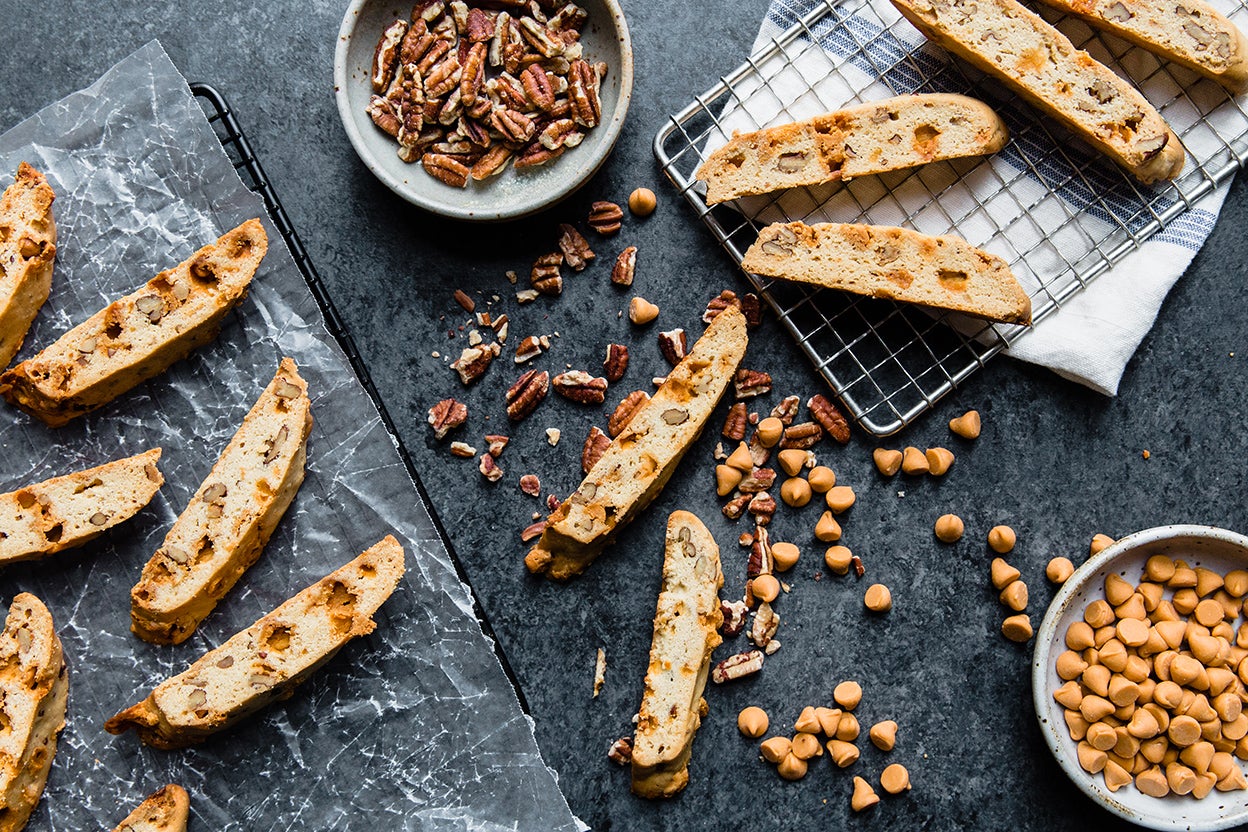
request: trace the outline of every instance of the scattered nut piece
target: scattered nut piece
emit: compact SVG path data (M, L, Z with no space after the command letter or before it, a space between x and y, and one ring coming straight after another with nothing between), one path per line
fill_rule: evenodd
M661 355L673 366L677 366L686 355L688 348L687 336L682 327L673 330L660 332L658 336L658 343Z
M737 402L731 406L726 416L724 426L721 431L721 436L737 441L744 439L748 423L747 406L742 402Z
M988 532L988 544L993 551L1002 554L1012 551L1016 543L1016 534L1011 527L1003 525L996 525Z
M980 414L975 410L970 410L961 416L951 420L949 424L950 431L963 438L971 440L976 439L981 433L981 421Z
M790 477L781 486L780 493L782 500L791 507L799 508L808 504L812 498L811 488L808 482L800 477Z
M745 399L767 394L771 391L772 381L770 374L745 368L739 368L735 374L733 380L735 396L739 399Z
M500 480L504 473L502 468L497 465L495 456L490 453L486 453L481 455L479 463L479 470L483 477L491 482L496 482Z
M885 585L876 583L870 586L867 590L864 596L864 604L868 610L879 613L888 612L892 607L891 591Z
M451 442L450 451L452 455L463 458L471 458L476 456L476 449L465 442Z
M821 542L834 542L840 539L842 534L842 530L839 524L830 511L824 511L815 527L814 536ZM846 574L842 572L840 574Z
M878 448L873 451L873 460L879 472L886 477L894 476L901 468L903 461L903 453L899 451L881 448Z
M629 352L627 346L613 343L607 346L603 367L604 377L611 383L618 382L626 372L629 361Z
M1034 635L1029 615L1020 613L1006 618L1002 624L1002 632L1004 636L1012 641L1020 643L1028 641Z
M620 286L628 287L633 284L635 277L637 250L636 246L628 246L620 252L612 268L610 279L613 284Z
M571 401L581 404L602 404L605 400L605 393L608 386L607 379L600 377L594 377L582 370L572 370L559 374L551 379L551 385L558 394Z
M472 313L475 309L475 303L472 298L460 289L454 291L453 297L457 304L463 308L467 312Z
M952 514L946 514L941 516L936 520L934 528L935 535L942 543L953 543L961 539L964 533L964 522L959 516Z
M631 764L633 747L631 737L621 737L612 744L608 752L608 758L621 766Z
M785 572L795 566L800 556L800 552L797 546L788 542L778 542L771 545L771 551L774 567L777 571Z
M745 708L739 713L737 723L740 731L745 737L756 738L761 737L767 730L769 726L769 719L766 713L762 708L755 706L750 706Z
M595 425L591 427L582 449L581 466L584 473L588 474L601 458L611 443L611 439Z
M880 784L884 791L892 796L911 789L911 785L908 771L902 764L894 763L886 767L880 775Z
M717 663L712 670L711 677L714 682L719 684L753 674L761 670L764 660L764 654L758 650L740 652Z
M853 680L840 682L834 689L833 694L833 698L835 702L847 711L853 711L861 701L862 695L862 689L860 684Z
M805 422L786 427L780 443L780 448L805 450L811 448L821 440L823 435L823 430L816 422Z
M653 213L657 205L657 200L654 192L647 188L641 187L634 190L630 195L628 199L628 206L630 210L635 216L642 217L646 217Z
M520 487L523 493L535 497L539 497L541 492L541 487L539 478L533 474L525 474L520 479Z
M595 201L591 206L587 224L597 233L604 236L612 236L620 230L623 213L617 204L607 201Z
M605 682L606 660L606 653L603 647L597 648L592 693L593 698L597 698L599 695Z
M869 738L876 747L883 751L890 751L894 749L896 742L897 723L892 720L884 720L873 725L869 731Z
M853 782L853 793L851 799L851 807L853 811L859 812L878 804L880 799L868 782L861 777L855 776Z
M826 466L816 466L807 473L807 479L812 490L817 493L826 493L836 486L836 476L833 470Z
M850 438L851 432L848 420L837 406L830 400L821 394L817 394L807 401L807 406L813 418L827 434L840 444L847 444Z
M655 320L659 313L659 307L640 296L636 296L631 299L629 306L629 318L632 323L639 326L647 324Z
M944 448L937 447L925 450L925 456L927 460L930 475L936 476L942 476L948 471L955 461L955 457L951 452Z
M557 446L561 436L561 431L557 428L547 428L545 432L547 437L548 444L553 447Z
M826 492L825 500L829 509L838 515L846 511L854 505L856 501L856 495L852 487L843 485L833 487Z
M929 473L930 467L926 456L922 451L917 448L911 446L904 449L901 465L902 472L908 475L914 476L923 475Z
M464 424L468 415L468 410L466 405L452 398L448 398L440 401L430 408L427 421L433 427L435 439L441 440L452 430Z

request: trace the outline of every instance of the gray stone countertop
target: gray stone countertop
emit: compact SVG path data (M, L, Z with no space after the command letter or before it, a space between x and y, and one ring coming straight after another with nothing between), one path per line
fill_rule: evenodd
M825 442L818 453L860 497L845 520L845 542L866 561L867 579L837 578L826 571L810 533L819 511L781 508L772 535L799 543L804 551L780 603L782 648L756 678L708 690L709 711L695 742L690 786L672 802L648 803L629 794L627 773L605 759L611 741L628 732L640 699L668 512L681 507L704 517L720 542L729 592L741 586L746 558L714 495L712 453L726 403L656 502L582 578L561 586L527 576L518 532L540 506L516 487L520 474L538 473L546 492L565 496L579 482L581 442L623 394L665 371L652 328L637 334L619 314L629 298L607 282L610 263L625 244L639 247L636 291L662 307L658 325L700 332L702 307L723 288L745 291L746 282L658 170L650 145L664 118L739 62L752 40L766 2L626 3L636 54L636 82L628 124L614 155L590 183L566 202L538 216L507 225L464 225L421 213L390 193L359 163L339 123L332 90L332 55L343 3L270 3L4 2L0 16L22 30L0 57L0 129L88 82L150 38L158 37L187 78L212 83L229 98L356 340L513 669L536 723L537 737L575 812L595 829L697 829L758 824L760 828L1086 829L1127 827L1083 797L1054 764L1035 723L1029 679L1030 650L1000 637L1002 611L988 582L987 529L1006 522L1019 532L1013 560L1031 587L1031 618L1038 623L1055 590L1043 578L1044 563L1059 553L1081 562L1093 533L1117 536L1159 524L1193 522L1246 530L1248 306L1243 303L1248 189L1236 182L1215 233L1167 301L1112 400L1008 358L994 361L889 445L948 446L959 459L944 479L882 480L870 465L874 441L859 433L845 449ZM526 334L557 333L552 351L530 366L597 368L609 340L631 345L633 365L604 408L584 408L552 395L531 419L509 426L501 394L517 373L508 355L467 393L445 364L467 343L453 290L461 289L512 316L510 346ZM791 723L804 705L829 705L834 684L849 677L863 683L862 723L892 718L900 724L898 748L886 756L864 741L862 761L842 772L823 759L798 783L783 782L734 726L739 708L761 704L778 727ZM558 222L583 222L591 200L623 200L640 184L658 192L660 209L645 221L629 217L617 238L590 238L601 257L585 273L568 277L563 297L518 308L504 272L526 270L554 241ZM510 433L502 481L491 485L433 439L424 419L431 404L451 394L468 402L472 416L457 437L481 447L484 433ZM746 365L773 373L776 391L761 408L792 392L808 398L823 384L770 317L753 335ZM853 773L873 780L893 760L909 767L915 788L859 817L848 811ZM950 436L944 423L970 407L983 413L984 433L974 444ZM934 541L931 523L946 511L964 517L968 536L952 547ZM872 580L892 587L895 609L881 618L864 612L861 593ZM590 697L595 650L607 650L606 684L600 697ZM548 426L563 431L555 448L545 441Z

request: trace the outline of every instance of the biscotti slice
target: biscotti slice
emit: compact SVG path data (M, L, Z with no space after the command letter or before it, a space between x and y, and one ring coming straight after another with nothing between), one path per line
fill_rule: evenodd
M49 294L56 251L56 228L51 209L55 196L44 176L25 162L20 162L14 182L0 197L0 369L6 368L18 351L33 320Z
M115 828L113 832L186 832L189 815L189 795L180 785L170 784L161 788L149 796Z
M1076 49L1063 34L1015 0L891 0L901 13L930 39L1004 82L1027 100L1061 122L1145 184L1177 177L1184 164L1184 149L1159 113L1127 82L1083 51Z
M562 580L581 573L608 545L617 531L627 525L662 489L687 450L697 438L727 388L744 355L748 341L745 318L737 307L730 307L717 315L686 357L668 374L667 380L615 438L572 495L549 516L540 538L524 559L529 571Z
M256 561L303 481L307 439L312 423L307 387L292 359L284 357L277 372L151 559L131 592L131 629L138 637L156 644L178 644L187 639L243 574Z
M16 832L25 826L43 791L56 749L58 734L65 725L68 679L61 643L56 634L50 613L38 598L28 593L21 593L13 600L0 639L0 804L0 832Z
M200 743L213 733L225 729L273 701L289 697L295 687L328 661L346 642L374 631L375 623L370 616L390 597L404 571L404 551L394 536L388 536L350 562L293 597L218 648L202 656L184 672L159 684L147 698L107 720L104 728L115 735L134 728L144 743L161 749L175 749Z
M39 558L82 545L131 517L149 503L164 482L157 466L162 450L155 448L141 454L113 461L97 467L54 478L0 495L0 566L15 562Z
M735 135L728 143L711 154L695 175L707 184L707 204L799 186L810 186L913 167L930 162L997 152L1009 138L1007 128L991 108L972 97L939 93L902 96L861 104L801 121Z
M225 315L246 297L248 287L267 249L267 236L259 220L252 219L235 228L172 269L160 273L139 290L115 302L77 326L39 353L0 375L0 396L54 428L97 408L159 373L215 338Z
M718 592L723 583L718 546L704 524L692 513L677 510L670 515L667 525L662 583L653 624L653 635L633 749L631 786L634 793L647 798L672 797L689 783L688 769L693 740L708 706L703 698L712 652L723 641L718 631L723 622Z
M1248 40L1232 22L1203 0L1176 0L1172 2L1145 2L1141 0L1041 0L1054 8L1081 18L1093 26L1135 43L1148 50L1191 69L1237 92L1248 86Z
M966 314L993 321L1025 325L1031 323L1031 302L1003 259L983 251L955 236L931 236L897 227L826 223L811 225L795 222L774 224L764 228L742 260L742 267L751 273Z

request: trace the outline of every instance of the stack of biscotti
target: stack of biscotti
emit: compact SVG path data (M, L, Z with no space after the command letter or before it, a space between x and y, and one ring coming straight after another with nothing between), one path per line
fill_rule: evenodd
M49 295L56 252L57 231L51 209L55 195L43 175L23 161L17 171L14 183L0 196L0 369L7 367L22 345L26 334L38 311Z
M277 372L168 534L131 591L133 633L152 643L177 644L187 639L249 567L256 561L303 481L307 439L313 423L306 382L299 376L294 360L284 357Z
M676 511L669 516L666 534L663 580L653 623L653 637L632 754L632 791L646 798L671 797L687 786L693 739L708 706L703 698L712 652L723 640L718 632L723 620L718 592L723 583L718 546L704 524L690 512Z
M1184 151L1177 137L1150 103L1125 80L1081 50L1076 49L1062 33L1015 0L891 0L901 13L930 39L998 79L1056 119L1146 184L1177 177L1184 165Z
M252 219L230 231L171 270L160 273L139 290L115 302L78 325L40 353L0 375L0 396L54 428L101 406L140 383L151 378L215 338L225 315L245 298L250 283L267 249L267 236L259 220Z
M543 533L524 560L528 571L563 580L580 573L600 554L618 532L652 501L669 479L684 454L695 440L729 385L748 344L745 316L735 307L728 307L716 317L688 354L668 375L666 381L612 442L575 491L548 517Z
M150 795L117 826L113 832L186 832L189 815L189 797L183 788L175 784L170 784L162 787Z
M157 465L162 453L159 447L143 453L27 486L0 496L0 566L15 562L39 558L82 545L131 517L150 502L164 482Z
M1009 135L1001 119L986 104L967 96L939 93L903 96L861 104L801 121L736 135L724 146L711 154L694 175L707 184L707 204L794 187L812 185L898 170L947 159L988 154L1002 149Z
M893 227L827 223L811 225L797 222L772 224L764 229L742 259L742 267L755 274L956 312L1003 323L1030 324L1031 302L1003 259L976 248L958 237L924 235L911 230Z
M58 734L64 726L68 691L68 676L61 645L48 610L35 595L21 593L13 600L0 639L0 832L17 832L23 828L42 794L56 750Z
M165 750L197 744L213 733L226 728L273 701L284 698L350 640L374 631L373 613L390 597L404 571L404 551L394 536L388 536L355 559L304 590L193 663L186 671L161 683L144 700L108 719L104 728L114 735L134 728L145 743Z

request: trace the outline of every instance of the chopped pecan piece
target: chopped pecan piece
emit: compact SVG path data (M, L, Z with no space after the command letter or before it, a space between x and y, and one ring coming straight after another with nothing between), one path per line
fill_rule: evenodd
M723 437L737 441L744 440L747 424L747 406L739 401L731 406L726 417L721 433Z
M743 515L755 495L745 494L737 494L723 506L722 513L731 520L737 520Z
M601 117L601 107L599 95L599 79L594 68L581 59L572 62L568 74L568 92L573 118L576 123L588 128L596 127Z
M741 480L736 489L743 493L755 493L766 491L772 487L776 478L776 472L769 468L754 468L751 473Z
M560 150L564 148L570 148L579 145L584 138L584 134L577 130L575 124L569 119L556 119L544 127L538 134L538 142L545 148L549 150Z
M804 422L785 428L780 444L781 449L810 449L822 439L823 430L816 422Z
M502 349L495 343L467 347L461 353L460 357L451 363L450 367L456 371L465 385L471 384L483 375L494 358L500 353Z
M589 373L579 370L573 370L555 376L551 381L557 393L572 401L583 404L601 404L605 399L605 394L608 384L607 379L600 377L592 377Z
M622 737L613 742L608 752L608 758L614 762L622 766L630 764L632 760L633 746L632 739L628 737Z
M592 426L583 446L581 461L582 470L586 475L595 466L610 445L611 439L596 426Z
M455 456L463 458L471 458L475 456L477 452L475 448L465 443L456 441L451 443L450 449L450 453Z
M720 606L723 622L720 631L724 636L729 637L737 635L744 629L748 613L748 607L743 600L721 601Z
M638 411L650 400L650 395L642 390L637 390L630 393L618 405L608 421L608 433L613 438L618 437Z
M552 58L561 54L564 50L563 42L561 38L552 37L550 32L535 19L530 17L523 17L518 22L521 35L543 58Z
M762 445L756 431L751 437L748 444L748 448L753 464L756 468L764 466L770 458L771 451Z
M435 153L426 153L421 158L422 165L427 173L449 186L461 188L466 186L470 168L450 155Z
M525 474L520 479L520 488L522 492L530 496L539 497L541 490L540 481L536 474Z
M660 332L658 336L658 342L661 354L671 365L676 366L686 356L688 347L686 334L682 327L673 330Z
M497 459L500 457L502 452L509 443L510 439L504 435L487 435L484 437L487 444L487 453Z
M545 164L557 158L565 152L565 148L561 147L552 150L543 146L539 140L535 140L521 150L514 163L514 168L518 171Z
M531 524L521 531L520 535L522 542L528 542L540 537L544 530L546 525L546 520L540 520Z
M713 681L718 684L750 675L761 670L764 662L764 654L758 650L752 650L733 655L721 661L712 669L711 676Z
M752 625L749 637L758 648L766 648L775 636L781 620L779 615L775 613L770 604L764 601L759 606Z
M565 262L575 271L582 271L590 260L595 259L596 255L590 248L588 242L575 227L565 223L560 225L560 237L558 243Z
M493 455L489 453L481 454L479 465L479 471L489 482L496 482L501 479L504 473L502 468L498 466Z
M774 559L770 545L769 536L765 528L761 525L757 525L755 531L747 564L747 578L753 578L763 574L774 574Z
M703 322L709 324L722 312L729 307L740 307L740 303L734 291L729 290L724 290L717 297L713 298L709 301L702 317Z
M457 288L452 295L457 304L461 306L466 311L470 313L474 312L475 308L475 301L466 293Z
M791 425L800 409L800 397L796 396L788 396L772 409L770 416L774 418L778 418L786 427Z
M860 557L856 554L851 556L851 564L857 578L862 578L865 574L865 567Z
M772 379L768 373L742 368L736 372L733 380L735 393L738 399L751 398L771 392Z
M637 248L633 246L627 246L618 256L611 273L611 282L616 285L628 287L632 285L635 275Z
M821 394L817 394L808 400L807 406L815 420L829 436L841 444L847 444L850 438L850 424L839 408L831 401Z
M755 518L755 522L761 527L769 524L775 513L777 506L775 499L768 492L764 491L754 494L748 505L748 511Z
M548 510L552 512L556 510L562 501L554 494L549 494L546 501Z
M394 73L400 46L408 30L408 22L399 18L383 31L375 49L370 76L373 91L379 93L385 91L389 85Z
M542 353L542 346L540 340L537 336L526 336L517 346L513 363L522 364L538 356Z
M753 328L761 325L762 315L762 307L759 297L753 293L747 293L741 299L741 311L746 319L747 327Z
M553 252L539 256L531 269L530 282L533 288L542 294L551 295L558 295L562 293L563 283L559 267L563 260L563 255L559 252Z
M608 344L603 366L605 376L610 384L619 381L626 372L629 361L629 352L626 345L614 344Z
M618 232L621 227L623 213L619 205L608 201L595 201L591 206L588 221L589 226L600 235L609 236Z
M547 371L530 370L522 375L508 390L506 394L507 414L512 421L519 421L529 416L544 399L549 391L550 376Z
M452 430L464 424L468 415L467 405L452 398L448 398L440 401L430 408L427 421L433 427L435 438L440 441Z

